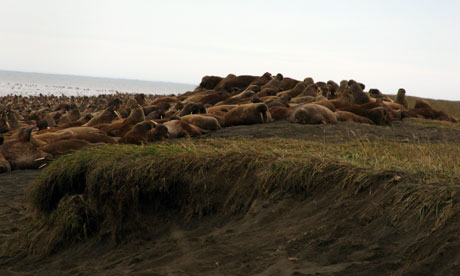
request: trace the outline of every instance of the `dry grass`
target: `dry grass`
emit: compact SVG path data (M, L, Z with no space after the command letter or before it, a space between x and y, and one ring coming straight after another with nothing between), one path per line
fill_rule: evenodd
M185 220L217 213L230 214L244 212L256 198L265 197L273 193L292 193L308 197L320 189L333 189L352 196L373 189L391 189L393 196L394 223L406 215L418 216L420 222L434 221L434 228L441 227L446 220L460 211L455 203L460 189L460 146L449 144L437 144L374 142L359 140L334 144L273 138L256 140L244 139L220 139L180 140L148 146L110 145L83 150L60 158L52 163L35 183L31 193L31 201L42 217L39 233L30 238L27 245L32 253L50 253L62 246L86 239L90 236L108 234L116 241L122 240L129 234L143 229L149 232L153 226L145 219L170 214L177 214Z

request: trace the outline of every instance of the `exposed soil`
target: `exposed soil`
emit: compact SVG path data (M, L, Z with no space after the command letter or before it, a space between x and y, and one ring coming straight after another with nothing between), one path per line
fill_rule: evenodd
M308 125L294 124L283 121L278 121L265 124L242 126L236 126L224 128L218 131L211 132L201 137L220 138L242 137L251 138L261 138L276 137L317 141L338 142L349 140L355 140L356 138L365 139L372 141L381 140L401 142L445 142L460 143L460 125L458 124L430 120L410 119L404 119L406 120L393 122L392 125L378 126L365 124L349 123L342 122L335 125Z
M255 201L247 213L236 216L211 216L185 225L173 215L158 225L157 233L149 237L137 238L115 246L109 241L91 240L44 258L19 256L14 258L0 257L0 275L329 275L460 275L460 236L460 218L453 219L444 229L430 230L430 220L422 225L418 224L415 216L406 218L401 222L394 222L391 208L387 208L394 198L386 187L377 186L372 190L352 196L345 196L325 185L324 189L320 189L306 198L289 195L275 194L265 200ZM210 133L206 137L280 137L332 142L360 138L372 140L388 140L406 142L460 142L460 129L456 127L439 127L437 122L409 120L395 123L391 126L372 126L350 123L322 126L308 126L278 122L261 125L233 127ZM17 171L0 175L0 243L25 226L30 217L23 192L32 179L38 175L40 171Z

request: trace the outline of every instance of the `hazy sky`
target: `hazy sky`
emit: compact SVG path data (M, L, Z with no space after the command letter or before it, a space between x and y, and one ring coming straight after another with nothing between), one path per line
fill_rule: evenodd
M0 0L0 69L9 70L181 82L198 84L204 75L251 74L260 75L267 71L299 79L310 76L317 80L340 80L353 78L366 84L368 88L379 88L382 92L394 94L400 86L406 88L407 94L433 98L460 100L460 0L384 0L250 1L201 1L93 0L89 1L41 0Z

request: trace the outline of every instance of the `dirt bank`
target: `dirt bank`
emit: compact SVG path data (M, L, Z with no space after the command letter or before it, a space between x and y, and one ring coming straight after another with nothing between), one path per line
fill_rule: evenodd
M157 222L157 230L147 236L133 238L114 245L110 239L101 240L94 238L46 257L28 256L9 257L5 255L0 258L0 275L239 275L458 275L460 271L459 216L451 217L442 228L434 228L435 218L420 223L420 216L404 214L396 219L392 203L396 201L399 190L393 182L377 182L368 187L355 193L341 193L330 183L325 183L308 196L282 193L271 194L268 198L255 200L250 206L248 211L240 214L210 216L184 223L180 215L173 213ZM358 138L371 140L386 140L414 143L425 142L460 143L460 130L451 124L428 121L408 120L388 126L372 126L353 124L342 124L322 126L305 126L279 122L261 125L231 127L207 134L211 138L228 138L236 136L255 138L278 137L327 142L350 140ZM24 197L24 189L40 171L17 171L10 174L0 175L0 238L2 243L26 224L30 217ZM460 199L456 196L450 199L455 209Z

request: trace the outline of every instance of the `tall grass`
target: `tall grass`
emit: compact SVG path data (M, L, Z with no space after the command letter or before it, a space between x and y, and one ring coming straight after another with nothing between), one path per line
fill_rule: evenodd
M32 252L40 252L40 248L44 248L46 253L50 253L64 245L84 240L93 235L109 235L117 243L131 233L141 230L151 231L155 226L151 221L166 214L175 214L185 221L216 213L232 215L236 213L245 212L256 198L265 197L273 193L293 193L306 197L310 196L320 189L334 189L341 193L353 195L372 189L391 187L393 194L394 223L407 214L417 215L422 223L428 217L436 219L434 227L440 227L447 219L459 211L454 199L458 197L460 173L458 166L460 159L460 145L438 144L372 142L358 139L342 143L311 142L273 138L269 139L217 139L181 140L148 146L110 145L82 150L59 158L44 171L32 188L31 200L42 219L41 230L27 244Z

